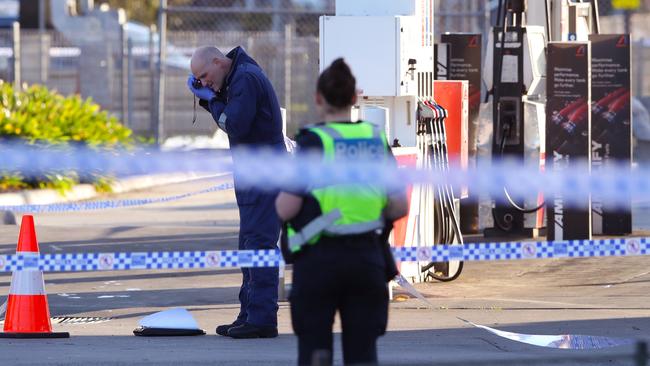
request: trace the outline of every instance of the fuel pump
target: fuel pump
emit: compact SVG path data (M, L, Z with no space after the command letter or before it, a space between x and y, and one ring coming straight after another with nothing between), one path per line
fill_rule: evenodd
M555 132L545 130L546 78L546 50L548 41L586 41L590 33L599 33L597 1L548 0L544 1L510 0L499 0L497 22L489 38L484 70L485 82L492 99L492 129L491 156L494 161L505 159L517 161L527 166L538 165L543 170L545 163L545 143L548 138L557 139ZM490 219L481 221L486 222L492 221L493 225L484 229L485 236L512 235L534 237L544 234L544 198L537 192L533 192L525 199L510 197L507 187L503 187L503 195L492 197L493 205L490 211ZM572 127L587 112L571 114L572 120L562 126Z
M449 168L446 160L447 148L441 136L444 136L444 120L446 116L433 106L434 94L434 0L336 0L336 15L320 17L320 61L321 67L342 56L350 66L356 78L359 91L357 116L382 127L393 146L393 151L399 166L436 170L444 173ZM396 222L391 245L420 247L426 252L428 247L438 244L462 244L462 237L458 228L457 199L450 187L415 184L410 189L410 207L408 216ZM447 281L457 278L461 273L462 265L459 261L444 263L406 262L400 264L400 273L411 282L419 282L431 278Z
M493 160L509 159L525 163L542 164L544 131L543 130L543 117L545 48L546 40L544 27L526 25L527 0L500 0L498 10L498 21L490 36L486 62L490 62L492 67L486 67L486 75L493 76L492 83L488 82L493 102L493 123L492 156ZM504 187L502 197L494 197L494 206L491 210L494 226L483 231L486 236L508 235L537 236L542 228L543 202L535 193L527 200L512 198L508 193L508 187Z

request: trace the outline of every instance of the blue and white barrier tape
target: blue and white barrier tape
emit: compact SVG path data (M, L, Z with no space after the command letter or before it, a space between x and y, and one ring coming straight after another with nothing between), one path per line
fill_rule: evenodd
M131 149L124 149L120 148L106 149L71 146L41 146L16 143L0 143L0 154L3 158L0 167L3 171L14 172L20 172L27 176L55 171L73 171L90 174L107 174L119 176L176 172L180 171L225 172L232 170L232 161L230 152L226 150L196 151L161 151L157 149L148 147L139 147Z
M503 188L507 188L509 194L514 200L535 199L539 192L552 199L561 199L565 207L578 206L585 207L588 203L590 194L597 201L607 205L628 206L631 199L647 199L650 195L650 169L644 168L631 169L629 165L609 164L591 168L589 164L574 162L567 166L562 159L541 173L539 165L527 166L511 161L493 161L489 167L483 165L467 170L453 166L444 172L396 166L359 159L352 159L343 164L323 164L322 159L305 154L294 156L270 150L253 150L237 149L221 152L165 152L143 149L132 151L98 151L87 149L56 150L0 144L0 172L19 172L25 176L47 172L73 170L80 173L99 174L109 174L120 176L133 174L188 171L210 173L234 172L239 186L266 189L301 190L324 185L361 182L400 188L407 184L450 184L455 187L467 186L475 195L483 194L498 199L504 197Z
M144 270L259 267L276 267L283 264L281 253L277 250L224 250L218 251L150 252L116 253L81 253L32 255L28 254L6 255L0 256L0 273L26 269L38 269L51 272L120 270ZM624 238L589 240L486 243L458 245L438 245L430 247L400 247L393 250L396 261L406 262L419 261L427 261L441 262L453 260L474 261L513 260L555 258L575 258L650 255L650 238L644 237Z
M164 203L179 200L193 196L218 191L231 189L234 187L232 183L224 183L198 191L182 194L156 198L132 199L110 200L83 202L61 203L52 204L34 205L0 206L0 211L7 211L33 213L58 212L66 212L92 210L98 210L130 207L139 206L157 203Z

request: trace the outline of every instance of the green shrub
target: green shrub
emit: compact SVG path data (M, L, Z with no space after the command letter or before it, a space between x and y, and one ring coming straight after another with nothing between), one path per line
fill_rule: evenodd
M12 172L0 172L0 192L13 191L24 189L29 187L28 184L24 182L23 177L20 173Z
M81 142L90 146L112 146L123 145L130 146L134 143L131 130L121 124L116 118L109 115L90 99L83 100L77 95L65 97L40 85L32 85L22 91L16 92L10 83L0 82L0 136L21 138L31 142L39 142L53 144L59 144L74 141Z
M113 192L112 185L115 181L114 178L106 176L97 176L93 183L94 187L97 192L104 193L111 193Z
M74 173L64 174L51 173L49 174L45 174L45 180L38 181L38 187L42 189L48 189L46 188L54 189L63 195L66 192L72 189L79 182Z
M77 95L65 97L40 85L32 85L21 91L16 91L11 84L0 81L0 140L23 140L30 144L65 146L72 145L99 148L131 147L135 145L135 140L130 129L124 126L114 117L110 116L89 98L84 100ZM80 182L96 184L102 191L107 191L110 178L95 174L84 174L82 178L74 172L49 171L35 177L26 178L14 172L0 172L0 191L6 191L27 188L52 188L64 192Z

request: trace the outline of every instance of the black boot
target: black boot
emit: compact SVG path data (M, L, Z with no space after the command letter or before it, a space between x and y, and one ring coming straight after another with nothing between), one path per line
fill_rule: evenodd
M244 322L239 320L235 320L233 323L225 325L221 325L217 326L216 331L217 335L228 336L228 332L231 328L239 326L243 324L244 324Z
M271 326L256 326L249 323L245 323L235 327L230 328L227 335L233 338L239 339L248 338L273 338L278 336L278 332L277 327Z

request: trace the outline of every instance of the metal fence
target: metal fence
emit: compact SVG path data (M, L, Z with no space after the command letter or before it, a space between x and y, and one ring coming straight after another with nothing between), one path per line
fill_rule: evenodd
M192 126L193 100L185 85L189 70L189 59L196 46L213 45L226 52L237 46L242 46L261 66L270 80L278 96L281 106L287 110L287 131L291 136L302 124L314 122L316 117L313 102L313 97L319 66L318 61L319 53L318 20L321 15L334 13L334 0L328 0L316 9L298 5L288 1L267 1L260 7L253 1L194 1L190 7L183 1L162 1L161 31L163 84L160 90L162 104L159 109L162 135L167 136L182 134L208 134L214 132L216 126L208 114L200 113L196 125ZM187 63L186 69L168 62L172 57Z
M80 71L83 64L87 64L97 58L90 54L92 50L84 49L72 43L61 33L55 30L23 30L16 27L12 29L0 29L0 79L20 85L42 84L63 95L79 94L86 98L89 85L106 90L106 98L96 98L101 107L109 112L141 135L152 135L151 108L154 104L153 83L155 77L153 41L150 46L136 45L125 36L124 48L113 47L105 58L96 67L105 74L101 79L99 73L94 75L98 80L89 80L88 75Z
M491 26L490 19L492 8L491 2L483 0L435 0L435 22L434 27L436 36L438 42L440 34L447 32L478 33L483 34L483 39L487 41L487 35Z

